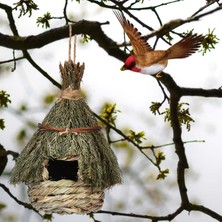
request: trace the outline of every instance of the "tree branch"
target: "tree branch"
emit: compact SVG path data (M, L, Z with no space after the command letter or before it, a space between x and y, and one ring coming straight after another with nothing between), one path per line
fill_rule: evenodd
M222 5L219 5L217 8L210 10L207 12L194 16L189 17L186 19L176 19L172 20L167 23L166 23L157 30L152 32L149 34L144 36L144 38L148 39L154 36L161 37L165 35L176 28L181 26L187 23L194 22L194 21L198 21L199 19L208 15L216 12L222 9Z
M13 34L16 36L18 36L18 31L16 25L15 27L15 23L12 13L12 8L10 6L0 3L0 8L4 9L7 15L10 27L10 30L11 28Z
M0 33L0 46L8 47L8 48L20 50L26 50L30 49L39 48L56 41L69 37L69 26L67 25L62 27L49 30L37 35L33 35L26 37L11 36ZM126 60L127 54L120 50L116 42L115 42L107 36L105 34L101 28L102 23L90 21L82 20L72 25L72 35L84 34L89 35L99 44L99 46L103 48L109 55L113 56L122 61Z
M145 215L130 213L124 213L111 211L107 211L101 210L96 213L101 213L110 214L116 216L125 216L129 217L140 218L149 219L153 221L170 221L172 220L183 211L183 208L181 207L179 207L176 211L172 213L165 216L157 216Z
M0 187L11 197L14 201L20 205L21 205L26 208L30 210L32 210L36 212L37 213L42 217L40 213L34 208L33 209L32 205L21 201L14 196L10 191L4 184L0 183Z
M202 212L222 222L222 216L204 206L192 204L189 201L185 180L185 171L188 167L188 163L186 157L184 143L182 139L182 132L178 117L178 104L182 96L222 97L222 89L212 89L208 90L179 87L169 74L165 74L159 79L168 90L170 94L170 109L173 135L173 139L175 146L175 151L179 159L177 167L177 181L181 198L181 206L174 212L165 216L157 216L143 215L128 213L123 213L107 211L100 211L97 213L103 213L115 215L149 219L153 221L157 221L172 220L184 210L191 211L193 210ZM60 88L60 84L58 83L52 78L39 66L35 62L31 57L27 50L36 48L40 48L46 45L65 38L69 38L69 27L68 25L46 31L38 35L32 35L25 37L20 37L16 27L12 12L12 8L4 4L0 3L0 8L5 10L13 36L0 33L0 46L11 48L11 49L22 50L24 57L41 73L55 85ZM108 22L102 23L91 21L82 20L73 24L72 25L72 35L84 34L85 35L90 35L98 44L102 48L110 55L122 61L124 61L128 55L120 49L116 42L109 38L102 30L101 26L105 24L109 24ZM112 0L111 2L116 3L118 7L145 27L153 32L145 37L149 38L153 36L161 37L176 28L186 23L196 21L205 16L213 13L222 9L222 5L219 3L217 8L208 11L200 14L203 10L209 6L204 6L191 16L186 19L179 19L173 20L163 25L159 30L155 31L150 27L140 21L128 11L132 9L122 6L126 1L119 2L119 1ZM138 148L146 157L152 161L146 154L139 145L132 140L120 130L114 127L95 114L97 118L104 122L110 129L112 129L126 140ZM4 184L0 183L0 187L12 198L19 204L38 213L32 206L17 199ZM68 0L65 0L64 15L67 24L69 22L66 12ZM150 8L156 15L161 25L161 20L154 8ZM100 4L105 4L104 1L100 1ZM172 1L169 3L178 2L176 1ZM115 6L106 6L110 8ZM132 10L141 10L135 8ZM91 2L97 2L92 0ZM11 154L8 151L7 154Z
M201 205L191 204L190 204L188 209L190 212L190 210L194 211L198 211L203 213L219 221L222 221L222 216L214 211L213 211L210 209Z
M61 89L61 84L60 84L55 80L45 71L32 59L29 53L25 50L23 50L23 54L25 58L29 61L31 65L39 71L43 76L49 80L52 84Z
M159 79L165 86L168 90L170 94L170 106L171 118L173 133L173 140L175 144L176 153L177 153L179 159L177 171L177 179L180 193L182 202L182 204L186 208L190 205L187 194L187 189L185 183L185 169L188 168L188 163L186 157L184 145L181 135L182 133L178 118L178 103L181 97L184 96L190 96L213 97L222 97L222 90L220 89L212 89L208 90L202 89L189 88L179 87L169 74L164 73L160 79Z
M181 92L181 95L184 96L193 96L208 97L212 97L216 98L214 97L221 98L222 96L222 90L221 88L217 89L210 89L206 90L208 89L196 88L186 88L182 87L180 88Z
M31 57L27 50L28 49L21 49L25 58L31 63L34 68L35 68L45 77L53 84L57 86L59 88L61 88L61 85L57 82L45 71L39 66L37 64ZM20 37L16 27L14 18L13 17L12 11L13 9L9 6L0 3L0 8L4 9L8 17L9 22L11 30L14 35L12 38L17 39L25 38ZM16 60L17 59L14 59L14 63ZM2 35L0 32L0 36ZM13 48L13 50L15 49L17 48ZM14 67L16 64L15 62ZM15 69L15 68L16 67L12 68ZM0 41L1 43L1 39Z

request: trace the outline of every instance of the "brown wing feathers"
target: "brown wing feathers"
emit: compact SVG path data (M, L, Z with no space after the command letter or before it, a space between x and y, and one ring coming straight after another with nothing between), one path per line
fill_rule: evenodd
M153 51L152 54L154 56L153 52L154 53L159 53L160 59L164 58L169 59L184 58L189 56L193 53L197 51L197 50L200 46L204 38L204 36L195 34L193 35L189 35L178 42L172 46L168 49L161 52L161 55L158 51ZM141 34L124 16L122 12L117 11L113 11L123 28L125 32L129 38L135 55L143 55L148 53L146 52L151 52L152 48L151 47L141 35Z
M125 32L130 40L131 44L133 48L134 54L137 55L143 54L148 51L151 51L152 49L150 45L145 41L141 35L141 33L127 20L126 19L122 13L118 11L113 11L123 28Z
M204 38L204 36L195 34L193 35L189 35L172 46L167 50L166 49L168 59L185 58L189 56L193 53L197 51L201 44Z

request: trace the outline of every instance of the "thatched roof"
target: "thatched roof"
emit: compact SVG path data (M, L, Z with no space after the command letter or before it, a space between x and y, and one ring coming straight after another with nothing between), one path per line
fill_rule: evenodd
M35 182L39 182L43 180L43 175L44 161L51 159L62 159L68 156L78 156L78 178L91 187L108 188L121 181L120 170L115 156L98 124L98 123L93 113L82 97L79 89L84 69L84 65L73 64L70 60L69 62L65 62L64 67L60 65L63 80L61 96L51 109L44 119L38 130L34 134L27 145L21 153L12 172L11 183L15 184L20 182L24 182L28 184Z

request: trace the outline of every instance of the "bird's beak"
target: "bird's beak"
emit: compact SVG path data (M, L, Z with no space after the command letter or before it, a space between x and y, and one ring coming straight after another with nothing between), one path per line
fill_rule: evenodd
M124 65L123 65L120 70L123 71L127 69L128 68Z

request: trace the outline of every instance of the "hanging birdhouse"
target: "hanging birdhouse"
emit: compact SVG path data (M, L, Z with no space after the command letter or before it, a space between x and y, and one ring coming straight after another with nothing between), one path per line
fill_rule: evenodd
M26 183L28 187L28 193L31 203L35 209L48 213L68 214L75 213L84 214L100 210L103 204L105 190L116 184L121 182L120 170L116 158L107 141L95 117L82 96L80 89L80 84L84 70L84 65L74 64L71 60L64 63L64 66L60 65L60 69L62 76L62 88L60 96L34 134L31 139L18 158L15 167L13 168L10 183L15 184L22 182Z

